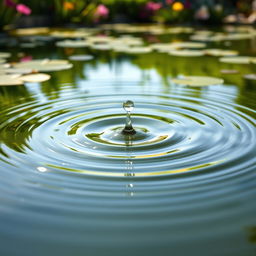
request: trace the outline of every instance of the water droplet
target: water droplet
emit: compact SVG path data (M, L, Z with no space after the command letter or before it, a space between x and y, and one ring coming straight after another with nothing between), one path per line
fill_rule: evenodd
M123 107L126 112L130 112L133 111L134 107L134 102L129 100L123 103Z
M123 129L122 133L126 135L134 135L136 132L133 127L132 125L131 116L130 114L133 109L134 109L134 105L133 101L127 100L129 101L124 102L123 105L124 110L127 112L126 120L126 124L124 129Z

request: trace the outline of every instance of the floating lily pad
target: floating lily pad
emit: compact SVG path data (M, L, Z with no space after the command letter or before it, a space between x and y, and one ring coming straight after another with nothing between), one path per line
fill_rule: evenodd
M91 47L89 48L95 49L93 50L107 51L112 49L111 45L107 44L93 44L89 46Z
M23 68L27 69L31 69L35 71L43 72L47 72L63 70L69 69L73 67L73 65L67 61L65 60L53 60L45 59L43 60L33 60L31 61L18 63L13 65L14 68L19 68L23 69Z
M85 61L92 60L94 57L91 55L71 55L69 58L70 60L75 61Z
M11 55L11 53L5 52L0 52L0 59L2 59L9 58Z
M253 62L253 58L245 56L239 56L235 57L224 57L219 59L220 62L234 64L249 64L252 60Z
M172 27L174 28L170 28L165 31L171 34L176 34L189 33L193 33L194 31L194 29L189 27Z
M4 75L0 75L0 86L7 86L22 85L23 83L24 82L20 79L20 75L10 75L2 74Z
M27 28L17 29L12 31L12 34L19 36L28 36L32 35L45 34L49 33L50 29L46 27L40 27L36 28Z
M22 48L34 48L38 46L36 43L21 43L20 46Z
M175 43L171 43L172 47L177 49L188 48L192 48L196 49L205 48L206 46L207 45L203 43L193 42L173 42Z
M111 44L114 45L119 44L117 45L123 44L121 45L134 46L140 46L144 44L143 40L141 38L129 37L121 37L123 38L118 38L112 41Z
M130 47L126 45L112 45L112 50L114 50L116 52L127 52L128 51Z
M132 48L128 48L126 52L125 50L126 53L133 54L141 54L148 53L152 51L152 48L148 47L130 47Z
M85 40L62 40L64 41L60 41L56 43L57 48L58 47L75 48L80 48L87 47L91 44L87 43L89 42Z
M173 56L191 57L195 57L202 56L204 55L204 51L196 50L173 50L169 51L169 54Z
M169 52L173 50L175 50L178 48L174 47L176 46L169 43L156 43L149 46L154 50L161 52Z
M256 74L247 74L243 76L245 79L252 80L256 80Z
M230 50L216 49L206 49L205 51L204 49L205 54L213 56L235 56L239 54L237 51Z
M93 36L87 38L87 39L90 44L102 44L106 43L106 44L111 42L115 39L113 37L103 36L94 36L92 37Z
M250 39L254 37L254 34L250 33L234 33L226 35L226 39L224 40L241 40Z
M49 34L53 37L58 38L84 38L89 36L93 33L92 32L86 31L77 30L71 31L64 31L56 30L58 31L53 31Z
M43 82L49 80L51 76L47 74L39 73L37 74L33 74L22 76L20 78L22 81L27 82L32 82L30 83L39 82Z
M240 72L238 70L232 69L222 69L220 72L223 74L237 74Z
M224 82L224 80L219 78L212 77L196 76L184 76L184 77L173 79L172 80L173 83L181 85L194 86L198 86L198 87L202 86L206 86L223 84Z
M33 72L33 70L28 68L7 68L9 69L5 69L5 73L10 74L29 74Z
M225 38L226 38L224 34L212 35L196 34L195 34L191 36L190 39L195 41L206 42L219 42L225 40Z

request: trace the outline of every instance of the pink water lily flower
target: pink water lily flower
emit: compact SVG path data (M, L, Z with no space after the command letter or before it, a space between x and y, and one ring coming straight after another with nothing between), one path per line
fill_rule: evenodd
M23 4L17 4L16 6L16 10L20 13L26 15L30 15L31 13L31 9L27 6Z
M151 2L147 2L146 6L145 7L146 10L153 11L154 12L158 10L162 7L162 4L161 3Z
M107 18L109 14L109 10L105 5L101 4L99 5L98 6L95 12L95 16L100 17Z

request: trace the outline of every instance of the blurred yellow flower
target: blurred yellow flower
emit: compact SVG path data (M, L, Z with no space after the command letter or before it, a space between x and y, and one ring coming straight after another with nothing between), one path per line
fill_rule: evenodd
M184 9L184 5L180 2L175 2L172 6L172 10L174 11L178 11L176 12L181 11Z
M75 8L75 7L74 3L66 1L66 2L63 3L63 6L64 10L74 10Z

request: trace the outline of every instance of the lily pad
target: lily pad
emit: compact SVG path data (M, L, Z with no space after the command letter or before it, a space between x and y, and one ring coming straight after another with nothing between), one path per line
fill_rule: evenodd
M5 69L5 73L8 74L21 74L21 75L25 74L29 74L33 72L33 71L32 69L24 68L7 68L9 69Z
M205 51L204 49L205 54L212 56L235 56L239 54L237 51L230 50L216 49L206 49Z
M106 44L111 42L115 39L113 37L103 36L90 36L92 37L88 37L87 39L90 44L102 44L106 43Z
M172 47L178 49L189 48L193 49L191 48L196 49L205 48L206 46L206 44L205 43L191 42L173 42L175 43L171 43Z
M132 48L128 48L126 52L125 50L126 53L133 54L141 54L148 53L152 51L152 48L150 47L130 47Z
M220 72L223 74L237 74L240 72L238 70L232 69L222 69Z
M2 74L4 75L0 75L0 86L7 86L22 85L23 83L24 82L20 79L20 75L10 75Z
M256 80L256 74L247 74L243 76L245 79L252 80Z
M169 51L169 54L173 56L189 57L195 57L202 56L204 55L204 51L196 50L173 50Z
M75 61L85 61L92 60L94 57L91 55L71 55L69 58L70 60Z
M111 42L112 45L118 45L122 44L120 45L135 46L140 46L144 44L143 40L141 38L129 37L121 37L116 39Z
M19 68L32 69L33 71L46 72L56 71L69 69L73 67L73 65L66 60L53 60L46 59L42 60L33 60L31 61L18 63L13 65L14 68Z
M11 53L5 52L0 52L0 59L2 59L9 58L11 55Z
M60 41L56 43L57 48L58 47L73 48L80 48L87 47L91 44L87 43L89 42L85 40L62 40L64 41Z
M17 36L29 36L34 35L45 34L49 33L50 29L46 27L40 27L36 28L24 28L13 30L12 33L13 34Z
M251 61L252 63L253 59L253 58L245 56L238 56L236 57L224 57L219 59L220 62L234 64L250 64Z
M185 33L183 34L187 33L190 34L188 33L193 33L194 31L194 29L190 27L172 27L174 28L170 28L165 31L171 34L180 34Z
M156 44L151 44L150 47L154 50L161 52L170 52L172 50L176 50L177 48L171 44L169 43L154 43Z
M95 49L93 50L107 51L112 49L111 45L107 44L93 44L89 46L91 47L89 48Z
M128 51L130 47L126 45L112 45L112 50L114 50L116 52L127 52Z
M39 74L33 74L22 76L21 75L20 79L25 82L32 82L30 83L39 82L43 82L48 80L52 77L50 75L41 73L37 73Z
M225 83L224 82L224 80L219 78L212 77L196 76L183 76L185 77L175 78L177 79L172 79L172 82L176 84L183 85L200 87L203 86L217 85Z
M92 32L86 31L77 30L71 31L67 31L55 30L50 33L51 36L57 38L84 38L89 36L93 33Z

